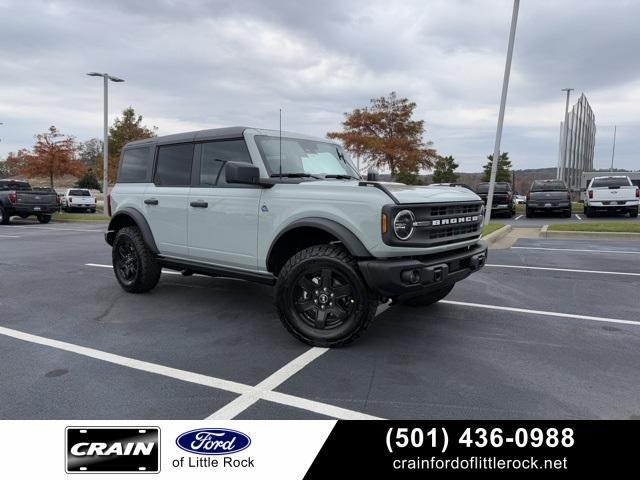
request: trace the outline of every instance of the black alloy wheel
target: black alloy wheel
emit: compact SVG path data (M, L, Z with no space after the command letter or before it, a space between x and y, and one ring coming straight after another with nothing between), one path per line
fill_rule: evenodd
M310 247L298 252L288 260L279 272L276 287L276 304L282 323L291 334L302 342L319 347L336 347L345 345L356 339L372 322L379 302L377 296L371 292L361 276L356 261L342 245L323 244Z
M354 309L356 300L353 296L353 287L345 276L328 267L312 271L302 272L296 280L296 287L294 293L294 307L305 323L313 328L326 330L338 327L350 316Z
M137 276L139 267L139 262L133 242L129 238L124 238L119 241L116 249L114 249L114 265L118 276L121 281L126 284L132 284L135 280Z

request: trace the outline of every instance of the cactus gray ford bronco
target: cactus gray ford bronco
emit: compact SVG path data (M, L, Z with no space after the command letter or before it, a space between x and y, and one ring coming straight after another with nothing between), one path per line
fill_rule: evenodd
M328 140L298 134L242 127L232 127L179 134L131 142L122 151L117 182L107 202L111 218L105 240L111 245L115 277L125 291L134 293L147 292L158 284L162 268L214 276L239 278L275 286L275 301L282 323L292 335L304 342L316 346L333 347L352 342L369 326L380 303L391 301L425 306L446 297L456 283L482 267L487 258L487 244L481 240L484 203L475 193L464 187L431 187L364 181L341 146Z

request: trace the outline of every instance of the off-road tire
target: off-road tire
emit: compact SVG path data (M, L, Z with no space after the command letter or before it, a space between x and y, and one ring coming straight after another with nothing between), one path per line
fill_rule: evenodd
M563 212L563 216L566 218L571 218L572 216L572 212L571 210L567 210Z
M44 224L48 224L51 220L51 215L37 215L37 219L39 223Z
M413 307L422 307L431 305L441 300L447 296L451 291L455 285L455 283L423 295L411 297L400 301L400 303Z
M584 214L587 218L591 218L593 216L593 212L591 207L587 206L584 206Z
M117 231L114 239L112 251L112 262L116 278L123 289L130 293L142 293L147 292L156 286L161 276L161 266L154 254L146 245L140 232L137 227L125 227ZM131 267L136 271L131 271ZM125 260L125 251L127 255Z
M7 213L5 209L1 206L0 207L0 225L8 225L10 222L10 217Z
M532 218L534 217L534 213L532 209L526 208L525 213L525 217L528 218Z
M287 261L279 273L276 285L276 306L281 320L286 329L297 339L307 344L320 347L340 347L352 342L366 330L374 318L378 304L378 298L370 290L359 272L356 261L343 246L326 244L309 247L297 253ZM334 292L333 303L324 303L326 311L320 320L320 305L327 299L321 295L326 291L329 296ZM344 291L349 291L349 295L344 295Z
M628 213L631 218L635 218L638 217L639 209L637 206L635 209L629 209Z

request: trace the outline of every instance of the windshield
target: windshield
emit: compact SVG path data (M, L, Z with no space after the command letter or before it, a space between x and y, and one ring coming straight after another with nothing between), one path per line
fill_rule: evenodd
M355 168L339 146L332 143L305 139L281 138L282 164L282 175L314 176L331 176L360 178ZM262 158L271 176L277 176L280 172L280 138L271 136L256 136L255 139Z
M534 181L530 190L531 192L542 191L563 191L567 190L566 185L561 181Z
M504 193L508 191L508 184L502 183L496 183L494 189L494 193ZM488 193L489 189L489 183L480 183L476 191L478 193Z
M90 196L90 192L87 190L70 190L69 193L70 196Z
M627 177L610 177L608 178L599 178L593 180L591 187L617 187L628 186L630 185L629 181Z

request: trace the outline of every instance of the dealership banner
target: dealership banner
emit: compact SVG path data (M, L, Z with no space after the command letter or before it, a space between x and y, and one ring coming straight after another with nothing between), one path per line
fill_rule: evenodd
M534 473L542 475L608 474L632 470L637 462L637 440L640 429L640 422L608 421L249 421L58 421L0 421L0 473L3 478L64 478L100 475L100 478L133 478L138 475L167 478L208 477L242 479L316 479L335 478L338 471L352 471L378 478L440 477L485 472L496 474Z

